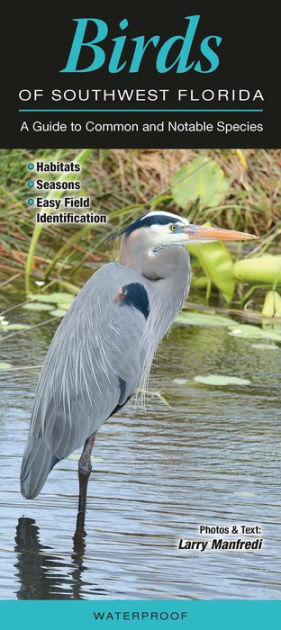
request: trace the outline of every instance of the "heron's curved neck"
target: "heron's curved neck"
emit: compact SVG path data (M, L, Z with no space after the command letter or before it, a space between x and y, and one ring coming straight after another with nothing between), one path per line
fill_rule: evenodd
M164 247L157 250L142 249L137 246L131 248L125 239L121 244L120 253L120 263L132 268L136 270L154 285L157 294L160 300L166 304L170 303L172 309L176 313L181 307L184 299L189 287L190 279L190 264L189 255L185 248L177 245Z
M142 272L145 277L152 280L171 280L173 283L176 279L180 283L181 278L185 286L186 282L186 278L190 273L190 268L189 255L184 247L174 245L172 246L167 246L155 251L149 253L144 259Z
M131 236L129 242L126 238L122 239L119 255L120 263L126 266L134 269L150 280L156 280L167 279L176 276L190 274L189 256L185 248L177 245L163 247L155 250L151 248L143 249L136 238L134 243Z
M181 308L189 288L190 278L190 267L189 254L182 246L167 246L155 251L138 247L137 239L133 248L124 238L120 250L120 263L134 269L142 275L145 280L145 286L149 285L149 301L150 311L145 328L143 340L143 345L147 344L144 372L143 373L141 387L145 389L154 354L161 340L168 331L177 313Z

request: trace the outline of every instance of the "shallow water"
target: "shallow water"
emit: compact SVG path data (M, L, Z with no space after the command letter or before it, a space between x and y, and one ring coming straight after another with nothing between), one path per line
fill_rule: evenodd
M1 372L0 399L1 532L0 599L19 599L168 598L215 599L281 599L281 543L280 510L281 501L280 408L281 349L273 351L254 349L251 342L231 337L226 330L176 326L158 351L149 388L162 393L170 407L156 396L149 396L145 414L132 402L100 429L94 450L94 469L89 482L85 546L73 546L77 501L77 461L67 459L59 463L50 475L39 497L27 502L19 493L19 471L28 429L34 391L39 372L37 367L42 361L55 328L52 324L9 337L0 345L1 360L10 362L16 367L36 366L29 369ZM176 548L180 538L196 539L200 525L248 524L262 526L265 547L259 552L213 552L181 551ZM195 375L210 373L228 374L251 379L251 386L220 388L200 385L191 381ZM27 323L41 322L47 315L22 312L20 317ZM172 379L188 378L186 385L175 384ZM18 321L19 310L12 313L14 321Z

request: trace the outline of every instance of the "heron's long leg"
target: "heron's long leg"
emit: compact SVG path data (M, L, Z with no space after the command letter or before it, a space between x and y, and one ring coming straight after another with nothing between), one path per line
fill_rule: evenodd
M87 489L88 481L90 474L92 470L91 459L91 454L92 450L95 440L96 433L95 433L87 439L85 443L83 451L79 460L78 468L79 488L79 498L77 519L75 536L78 537L84 536L86 532L84 531L85 517L86 507Z

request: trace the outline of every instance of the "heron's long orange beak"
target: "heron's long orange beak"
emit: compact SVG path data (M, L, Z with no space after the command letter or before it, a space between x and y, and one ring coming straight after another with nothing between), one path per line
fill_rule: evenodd
M188 236L190 241L202 242L221 241L235 241L250 240L259 238L255 236L250 234L237 231L224 229L216 227L212 227L200 226L192 224L187 225L189 226L184 227L183 232Z

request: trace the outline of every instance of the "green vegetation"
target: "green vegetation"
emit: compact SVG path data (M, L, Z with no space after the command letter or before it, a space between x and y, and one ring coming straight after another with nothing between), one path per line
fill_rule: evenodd
M219 375L211 375L203 376L199 375L194 377L194 381L201 384L206 385L215 386L238 385L248 385L252 383L247 379L243 379L238 377Z
M249 232L260 237L259 241L228 246L218 243L191 247L193 274L191 298L204 302L205 298L215 300L218 293L228 302L234 299L243 304L254 297L259 302L268 299L263 316L280 317L281 258L279 247L281 228L281 204L280 193L281 153L275 150L130 150L32 151L15 149L0 151L0 284L6 291L15 286L26 289L28 295L38 293L45 297L49 290L75 293L97 266L116 257L118 252L118 241L107 241L108 237L145 212L158 209L184 214L193 223L210 223L223 227ZM107 215L108 223L82 226L34 225L34 207L28 207L27 200L30 193L27 185L30 175L26 164L37 159L77 161L83 164L81 194L92 197L92 210ZM53 307L59 318L67 306L58 301ZM60 197L63 191L57 191L49 197ZM44 174L44 179L55 179L49 174ZM61 180L69 178L69 174L59 176ZM273 298L278 307L271 306ZM38 309L43 302L37 301Z

